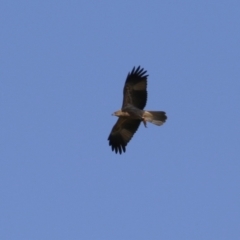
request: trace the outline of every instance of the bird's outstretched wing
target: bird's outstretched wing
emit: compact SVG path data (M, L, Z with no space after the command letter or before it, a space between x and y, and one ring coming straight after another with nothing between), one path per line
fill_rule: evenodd
M126 105L130 104L136 107L137 108L142 109L145 107L147 100L147 79L148 75L145 75L147 71L143 71L145 70L139 66L135 70L135 66L130 73L128 73L123 91L123 99L122 110Z
M111 132L108 138L109 142L109 144L112 148L112 151L115 151L115 153L121 153L126 151L126 146L131 139L134 134L137 130L141 122L141 120L136 119L124 118L122 117L118 119Z

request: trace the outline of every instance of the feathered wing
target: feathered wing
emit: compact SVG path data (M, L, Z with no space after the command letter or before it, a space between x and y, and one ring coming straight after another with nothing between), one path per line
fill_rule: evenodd
M115 151L115 153L121 153L126 151L126 146L133 136L134 134L137 130L141 122L141 120L135 119L123 118L119 118L113 128L108 138L109 142L109 145L112 147L112 151Z
M142 110L145 106L147 101L147 79L148 75L145 75L147 71L143 71L145 70L139 66L137 69L133 68L132 71L128 74L123 91L123 100L122 109L128 104L130 104Z

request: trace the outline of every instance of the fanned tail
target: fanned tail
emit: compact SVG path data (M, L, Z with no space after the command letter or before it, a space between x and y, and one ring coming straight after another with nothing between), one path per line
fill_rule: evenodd
M167 117L165 112L163 111L145 111L143 115L144 120L148 122L150 122L158 126L160 126L166 121Z

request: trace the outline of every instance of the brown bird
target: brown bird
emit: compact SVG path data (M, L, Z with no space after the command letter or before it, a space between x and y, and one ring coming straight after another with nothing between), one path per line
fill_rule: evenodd
M146 71L139 66L138 69L134 67L130 73L128 73L123 91L123 102L121 110L116 111L112 115L119 117L116 123L113 127L111 132L108 138L109 144L112 148L112 151L115 151L115 153L121 153L126 151L126 147L128 143L131 139L142 121L146 128L146 123L150 122L158 126L162 125L166 121L167 117L164 111L149 111L143 110L146 104L147 100L147 78Z

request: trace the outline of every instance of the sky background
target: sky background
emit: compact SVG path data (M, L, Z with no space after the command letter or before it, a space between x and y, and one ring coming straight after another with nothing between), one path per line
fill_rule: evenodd
M240 239L240 27L240 0L162 1L86 1L72 0L10 1L2 0L0 4L0 155L0 240L80 239L93 240L144 240L148 239L179 240L230 240ZM161 127L149 124L147 129L142 124L122 155L116 155L108 145L108 136L117 118L110 115L122 105L122 91L127 73L140 64L149 72L147 110L165 110L169 120Z

